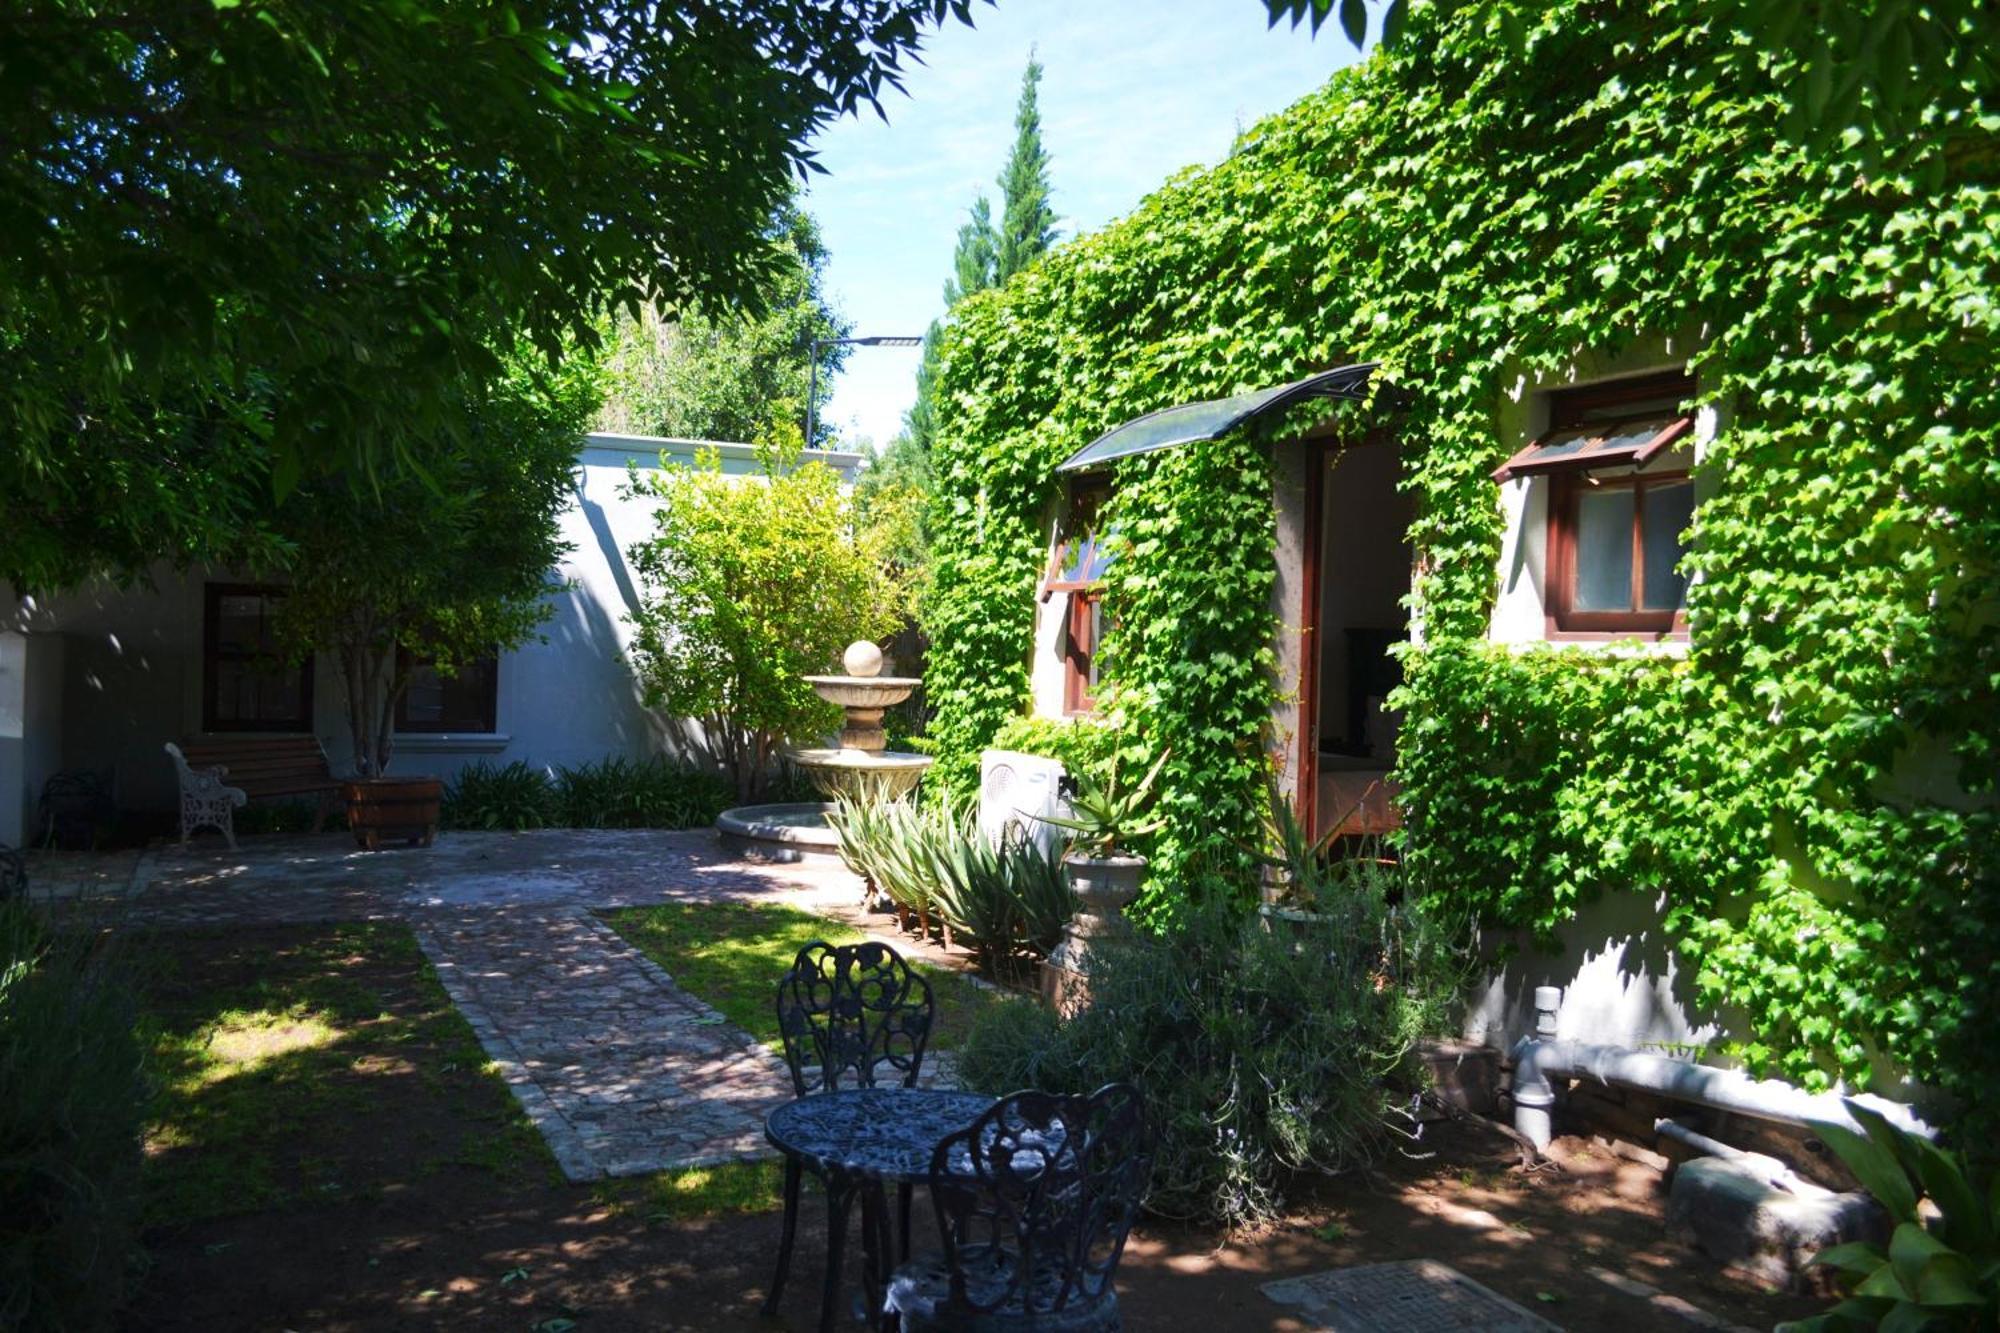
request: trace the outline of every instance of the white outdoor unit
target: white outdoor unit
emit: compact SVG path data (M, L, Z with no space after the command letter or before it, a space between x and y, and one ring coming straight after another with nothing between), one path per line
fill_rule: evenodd
M1051 850L1066 836L1061 828L1044 822L1039 816L1066 816L1069 812L1060 790L1064 770L1060 762L1044 756L990 749L982 753L979 824L982 835L995 845L1011 829Z

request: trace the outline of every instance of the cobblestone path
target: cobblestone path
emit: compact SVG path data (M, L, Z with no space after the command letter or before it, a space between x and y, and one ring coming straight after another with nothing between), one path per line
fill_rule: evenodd
M861 883L836 864L773 865L736 859L705 832L558 831L522 834L453 832L431 849L362 854L340 835L246 838L239 853L216 847L93 854L46 853L31 863L31 892L61 909L100 912L120 926L188 928L383 919L405 921L569 1179L580 1181L766 1156L763 1116L792 1093L782 1062L696 998L594 915L594 909L715 898L777 901L854 920ZM948 1060L927 1061L927 1083L951 1079Z
M570 1179L585 1180L769 1156L762 1129L765 1113L792 1096L783 1061L732 1026L719 1013L675 985L667 974L588 911L573 908L545 913L516 911L434 913L416 924L416 933L449 995L468 1020Z

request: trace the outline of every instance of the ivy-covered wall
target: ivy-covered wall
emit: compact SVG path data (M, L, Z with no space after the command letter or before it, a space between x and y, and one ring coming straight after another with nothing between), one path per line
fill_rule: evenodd
M1810 1083L1867 1082L1877 1057L1966 1094L2000 1084L2000 376L1999 105L1963 52L1984 40L1968 5L1962 39L1907 54L1930 105L1915 132L1886 141L1849 131L1789 137L1776 87L1791 74L1781 58L1748 54L1708 4L1568 2L1541 5L1521 47L1473 5L1417 5L1402 43L1256 128L1221 166L1178 176L1123 220L956 311L940 393L938 581L928 615L940 776L969 790L982 746L1025 707L1035 594L1060 459L1111 425L1160 406L1260 387L1347 359L1378 358L1403 397L1394 422L1413 498L1424 648L1408 661L1398 774L1405 790L1407 859L1434 890L1476 903L1489 923L1551 931L1581 902L1612 886L1657 890L1699 991L1748 1015L1747 1061ZM1498 404L1527 376L1691 329L1705 396L1728 410L1702 465L1705 500L1692 530L1692 648L1681 660L1488 643L1500 534ZM1253 826L1266 774L1260 739L1273 711L1271 442L1241 436L1126 461L1110 513L1126 545L1106 592L1115 623L1105 655L1125 744L1171 754L1163 781L1171 823L1154 848L1160 911L1205 855L1228 855Z

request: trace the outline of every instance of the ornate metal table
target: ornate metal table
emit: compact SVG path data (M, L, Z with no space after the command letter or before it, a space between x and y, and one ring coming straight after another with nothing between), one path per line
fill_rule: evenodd
M826 1180L828 1200L828 1251L821 1320L821 1330L831 1330L836 1316L849 1206L857 1192L862 1200L865 1283L872 1316L888 1268L889 1222L884 1186L891 1183L907 1186L927 1180L934 1147L947 1135L964 1128L993 1103L991 1098L978 1094L933 1089L861 1088L812 1095L780 1106L767 1117L766 1138L782 1152L797 1158Z

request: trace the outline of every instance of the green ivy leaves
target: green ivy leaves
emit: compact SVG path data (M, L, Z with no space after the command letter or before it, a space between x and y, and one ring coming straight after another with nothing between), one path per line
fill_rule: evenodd
M1974 1093L2000 1073L2000 773L2000 275L2000 132L1990 60L1918 40L1883 57L1910 66L1921 106L1876 107L1866 86L1818 103L1824 133L1786 130L1797 56L1750 41L1755 7L1659 3L1547 5L1506 32L1471 6L1417 6L1400 41L1249 133L1220 166L1175 178L1125 219L959 308L942 371L938 584L930 620L941 773L969 791L980 747L1026 706L1034 588L1057 494L1054 463L1101 431L1147 410L1269 384L1358 355L1382 359L1407 406L1395 425L1415 519L1425 649L1407 660L1400 766L1411 868L1494 923L1549 934L1598 892L1636 888L1661 894L1698 997L1747 1025L1737 1056L1811 1085L1864 1085L1885 1066ZM1694 361L1721 428L1700 466L1707 492L1692 533L1694 643L1682 660L1487 645L1503 519L1490 473L1508 451L1494 425L1503 393L1651 334ZM1255 820L1272 708L1272 469L1260 441L1232 439L1127 461L1119 470L1115 518L1130 547L1106 595L1115 622L1102 659L1128 747L1172 754L1161 780L1160 884L1183 885ZM1946 27L1972 22L1968 5L1924 11ZM1913 131L1883 135L1884 110Z

